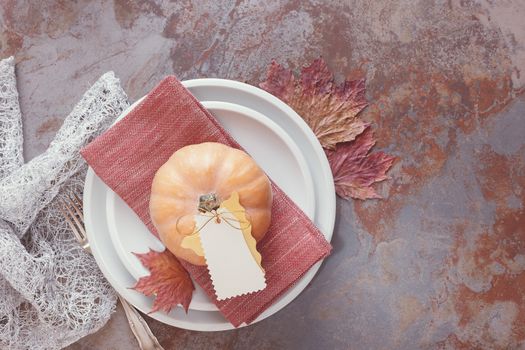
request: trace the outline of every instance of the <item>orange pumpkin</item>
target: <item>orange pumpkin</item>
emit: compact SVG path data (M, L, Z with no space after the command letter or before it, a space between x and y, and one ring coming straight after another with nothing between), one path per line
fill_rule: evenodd
M222 201L228 199L233 192L237 192L239 196L239 201L246 211L250 220L252 236L258 241L264 236L270 224L271 215L272 195L270 181L263 171L249 155L242 151L219 143L207 142L181 148L172 155L166 163L159 168L153 180L150 201L150 213L152 221L158 232L161 240L174 255L195 265L206 265L205 260L198 249L184 248L182 242L186 236L195 231L194 215L203 210L213 210Z

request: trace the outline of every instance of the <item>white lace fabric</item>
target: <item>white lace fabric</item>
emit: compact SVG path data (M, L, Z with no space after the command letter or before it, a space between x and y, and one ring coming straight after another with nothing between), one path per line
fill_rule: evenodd
M99 270L93 258L82 250L64 219L59 208L61 199L71 191L81 195L87 166L79 154L79 150L107 128L128 105L127 96L112 72L104 74L85 94L64 122L48 149L41 155L24 164L22 152L22 124L17 92L13 57L0 61L0 349L60 349L99 329L106 323L115 307L116 295Z

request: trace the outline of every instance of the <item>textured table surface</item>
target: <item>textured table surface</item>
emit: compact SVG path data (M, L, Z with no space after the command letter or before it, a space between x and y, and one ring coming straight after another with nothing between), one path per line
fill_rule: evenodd
M201 333L174 329L148 318L151 328L167 349L525 349L525 24L525 1L506 1L311 1L179 1L175 3L148 1L56 1L2 0L0 8L0 56L16 55L27 160L42 152L84 90L108 69L117 72L132 102L144 94L167 74L176 74L179 78L216 77L235 79L255 84L263 79L266 67L273 58L295 69L322 55L339 78L366 76L370 105L362 116L374 123L379 146L400 158L390 173L392 179L378 187L385 200L362 202L338 201L333 253L309 287L291 304L269 319L244 329L218 333ZM101 331L72 345L69 349L133 349L138 348L128 328L121 308Z

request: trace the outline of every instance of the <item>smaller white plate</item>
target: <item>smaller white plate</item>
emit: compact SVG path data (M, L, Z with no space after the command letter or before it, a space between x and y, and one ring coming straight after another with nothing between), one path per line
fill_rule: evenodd
M203 106L209 110L221 124L245 149L280 187L303 211L312 220L315 212L314 187L312 177L305 159L299 148L287 133L274 122L262 114L246 107L231 103L212 101L202 101ZM107 221L111 240L120 259L129 272L137 279L143 276L149 275L149 272L132 253L146 253L150 248L159 251L164 250L164 245L155 237L151 233L129 206L117 195L109 189L106 194ZM216 311L217 307L209 299L202 289L196 285L197 289L194 293L190 306L191 310ZM119 119L125 116L133 107L124 112Z

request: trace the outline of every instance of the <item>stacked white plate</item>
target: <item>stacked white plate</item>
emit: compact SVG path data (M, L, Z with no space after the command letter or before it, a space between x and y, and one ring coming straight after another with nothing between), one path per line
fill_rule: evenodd
M327 239L331 239L335 218L335 193L331 171L322 147L309 127L289 106L263 90L240 82L220 79L194 79L182 83L206 107L282 189L311 218ZM150 249L164 250L162 243L154 237L131 209L108 187L100 180L90 167L87 174L84 192L84 211L87 233L93 254L104 275L116 290L139 310L149 313L154 300L130 289L138 278L149 273L131 252L145 253ZM188 314L179 306L167 314L161 311L149 315L162 322L181 328L203 331L216 331L234 328L221 314L200 288L196 287ZM302 279L254 321L259 321L277 312L294 299L307 286L321 265L320 261L306 273ZM136 104L134 104L118 118L124 117Z

